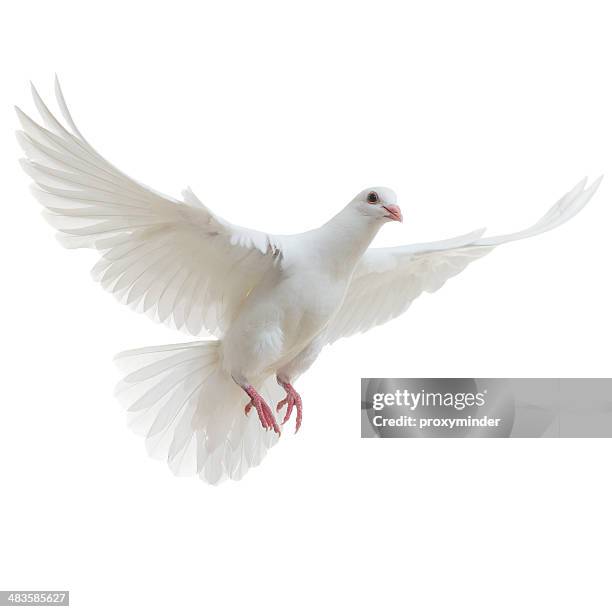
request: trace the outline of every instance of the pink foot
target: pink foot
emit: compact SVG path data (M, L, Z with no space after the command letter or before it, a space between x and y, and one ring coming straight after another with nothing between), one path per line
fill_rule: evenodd
M245 414L249 414L251 408L255 407L259 418L263 428L267 430L272 429L280 436L281 431L271 410L261 395L250 385L243 388L252 400L245 406Z
M295 405L296 411L296 427L295 432L297 433L301 425L302 419L302 404L301 397L289 383L285 383L277 379L279 384L283 387L287 394L286 398L277 404L277 412L286 404L287 406L287 410L284 418L282 422L283 426L288 421Z

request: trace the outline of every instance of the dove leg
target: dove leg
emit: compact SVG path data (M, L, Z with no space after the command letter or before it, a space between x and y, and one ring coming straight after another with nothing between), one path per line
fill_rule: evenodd
M255 408L262 426L266 430L271 429L280 436L281 431L271 409L261 395L256 390L256 389L245 380L234 377L234 380L245 392L249 396L250 400L245 407L245 414L248 415L251 409Z
M283 426L290 418L294 408L296 409L296 427L295 432L297 433L300 428L302 421L302 401L300 396L290 382L303 373L314 363L325 343L325 332L322 332L290 362L281 368L277 373L277 381L279 385L283 387L287 395L277 406L277 411L280 411L283 406L287 406L286 412L282 422Z
M285 416L282 422L283 425L289 420L295 406L296 410L296 426L295 433L297 433L301 425L302 419L302 404L301 397L289 382L283 382L279 376L277 376L277 381L280 386L282 386L286 393L286 397L277 404L277 411L280 411L283 406L287 405Z

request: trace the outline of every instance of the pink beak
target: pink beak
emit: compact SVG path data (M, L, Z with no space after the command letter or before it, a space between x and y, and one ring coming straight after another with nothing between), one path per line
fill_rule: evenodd
M396 205L383 205L383 208L388 211L389 214L385 215L385 217L396 221L403 222L403 217L400 208Z

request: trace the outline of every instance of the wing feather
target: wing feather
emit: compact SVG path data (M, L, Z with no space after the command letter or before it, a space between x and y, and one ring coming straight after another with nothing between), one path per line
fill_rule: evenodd
M107 161L89 144L77 127L67 106L59 82L55 80L56 99L65 124L54 115L32 85L32 95L42 123L37 122L18 108L17 115L22 129L16 135L28 159L21 160L22 168L34 181L32 192L45 209L44 216L58 231L58 237L63 245L70 248L94 248L101 256L91 274L119 300L159 321L196 335L206 331L222 335L243 299L265 273L278 262L282 247L281 238L233 224L212 212L188 189L182 201L160 193L129 177Z

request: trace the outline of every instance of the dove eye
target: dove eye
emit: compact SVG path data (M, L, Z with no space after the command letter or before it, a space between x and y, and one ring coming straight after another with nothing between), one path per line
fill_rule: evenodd
M367 195L367 199L368 203L373 204L377 203L379 200L378 194L377 193L372 191Z

